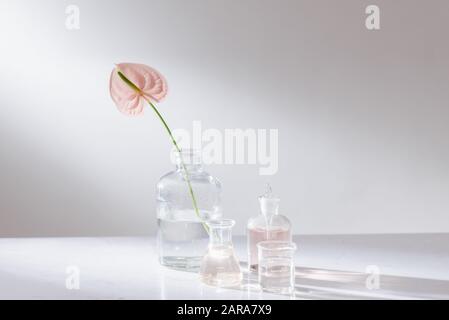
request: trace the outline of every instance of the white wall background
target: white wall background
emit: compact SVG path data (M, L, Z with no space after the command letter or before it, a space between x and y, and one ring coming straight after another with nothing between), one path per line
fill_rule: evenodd
M114 63L125 61L146 63L159 69L168 79L171 93L160 107L173 128L191 128L193 120L200 120L207 128L279 128L279 173L272 177L260 177L256 166L213 165L208 170L223 182L225 214L238 220L238 231L242 232L248 217L258 212L257 196L262 193L265 182L270 181L282 200L282 211L293 220L296 233L348 233L449 232L449 45L447 40L449 5L448 1L322 0L293 1L257 0L228 1L222 0L30 1L0 0L0 236L20 236L147 235L155 233L154 186L160 176L171 169L168 154L170 145L161 126L150 112L140 118L126 118L117 111L108 94L108 79ZM373 32L365 28L365 6L376 3L381 8L381 30ZM81 8L81 30L68 32L65 27L65 7L74 3Z

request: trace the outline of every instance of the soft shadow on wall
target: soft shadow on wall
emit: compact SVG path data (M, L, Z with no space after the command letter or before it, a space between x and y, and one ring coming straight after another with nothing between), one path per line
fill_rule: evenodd
M366 6L373 2L353 0L337 3L333 1L202 1L75 1L80 8L81 28L72 32L65 29L65 3L50 0L37 3L22 1L4 1L0 3L0 44L2 77L0 81L0 141L4 150L0 155L0 236L150 235L155 233L154 188L158 178L173 167L168 161L169 143L162 129L150 112L140 119L125 118L116 111L107 93L108 77L114 63L125 60L148 63L161 71L169 80L170 92L161 109L173 128L191 128L193 120L201 120L207 128L279 128L279 172L273 177L260 177L256 167L220 165L210 167L211 173L223 181L225 215L237 219L237 232L242 233L247 219L258 212L257 196L263 192L265 182L270 181L282 200L281 210L292 219L296 233L348 233L447 232L449 228L447 217L449 184L449 129L447 125L449 93L449 47L445 37L448 3L439 0L425 5L420 1L380 1L381 30L367 31L364 24Z

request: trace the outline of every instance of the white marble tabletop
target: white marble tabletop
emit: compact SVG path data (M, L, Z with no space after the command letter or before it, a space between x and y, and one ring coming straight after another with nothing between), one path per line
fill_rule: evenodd
M296 255L296 292L292 297L264 293L257 288L254 276L245 273L242 288L218 289L200 284L197 274L170 270L158 264L155 238L38 238L0 239L0 299L228 299L420 299L449 299L449 234L406 234L402 235L316 236L294 236L299 249ZM246 260L244 238L236 237L234 242L238 256L244 265Z

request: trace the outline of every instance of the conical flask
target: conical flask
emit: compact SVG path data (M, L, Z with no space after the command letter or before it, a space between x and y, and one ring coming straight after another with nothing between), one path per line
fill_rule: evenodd
M232 241L232 228L235 224L235 220L225 219L207 221L210 240L207 252L203 258L200 269L200 278L203 283L213 286L220 287L228 287L237 286L241 283L242 275L238 260L234 252L234 249Z

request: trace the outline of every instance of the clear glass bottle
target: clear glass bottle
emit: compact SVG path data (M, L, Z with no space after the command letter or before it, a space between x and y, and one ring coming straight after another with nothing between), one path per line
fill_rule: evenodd
M257 216L250 218L247 225L247 238L248 260L248 266L250 271L258 271L258 251L257 244L262 241L272 240L283 241L291 241L292 237L291 232L291 224L288 218L280 214L279 213L279 205L280 199L272 194L271 186L268 186L267 192L259 198L261 213Z
M232 228L235 224L235 220L223 219L222 220L208 221L207 225L209 229L210 240L207 253L205 255L202 260L200 271L200 278L203 283L213 286L220 287L229 287L238 286L242 280L242 275L238 260L235 255L232 240Z
M160 263L165 266L176 269L190 271L198 271L203 256L207 249L209 238L205 221L221 218L221 185L219 181L210 175L203 169L200 152L188 149L175 153L176 169L161 177L157 185L158 250ZM196 213L186 178L185 168L199 209L199 215Z

